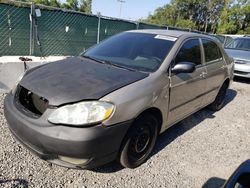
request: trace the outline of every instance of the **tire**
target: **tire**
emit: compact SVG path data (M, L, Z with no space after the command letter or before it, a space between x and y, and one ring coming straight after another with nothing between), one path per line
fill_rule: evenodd
M139 166L147 160L153 149L155 145L158 135L158 131L159 125L158 121L156 117L150 114L145 114L135 120L134 124L132 126L128 131L125 137L121 146L121 147L118 160L123 167L130 168L135 168Z
M217 111L219 110L224 106L226 94L228 87L228 86L225 82L220 89L215 99L215 101L208 106L210 110L211 109L213 111Z

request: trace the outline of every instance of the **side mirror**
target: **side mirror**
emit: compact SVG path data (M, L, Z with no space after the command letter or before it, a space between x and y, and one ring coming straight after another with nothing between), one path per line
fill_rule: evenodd
M176 74L181 73L191 73L195 71L195 66L197 65L191 62L181 62L177 64L171 69L171 72Z
M236 170L231 176L228 180L223 187L224 188L231 188L240 187L245 188L250 187L250 160L247 160L239 166Z

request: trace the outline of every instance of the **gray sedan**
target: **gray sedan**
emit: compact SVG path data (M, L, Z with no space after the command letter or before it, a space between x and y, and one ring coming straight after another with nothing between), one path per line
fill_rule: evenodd
M28 148L43 159L56 164L72 168L92 168L107 163L116 159L125 167L134 168L145 162L154 148L158 135L186 117L209 105L211 110L219 110L223 107L226 93L233 76L233 63L217 42L209 36L187 32L158 30L137 30L122 33L112 37L91 48L79 56L52 63L31 69L27 71L18 85L6 96L4 106L5 115L11 131L16 138Z
M240 37L235 39L225 47L225 49L229 56L234 59L235 66L234 75L237 76L241 77L250 78L250 37Z

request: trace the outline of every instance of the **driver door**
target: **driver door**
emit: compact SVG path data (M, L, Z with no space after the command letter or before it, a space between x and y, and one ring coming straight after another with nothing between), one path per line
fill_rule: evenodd
M200 42L198 38L193 38L185 41L180 49L177 54L171 66L172 67L177 64L181 62L191 62L196 64L196 68L194 72L190 73L179 73L177 74L171 73L170 78L170 100L168 122L170 125L181 120L193 112L197 110L202 107L206 85L206 67L202 63L202 59L201 46Z

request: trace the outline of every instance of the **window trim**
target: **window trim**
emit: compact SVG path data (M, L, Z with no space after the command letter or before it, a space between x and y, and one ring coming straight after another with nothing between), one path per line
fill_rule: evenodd
M176 51L174 56L171 62L170 67L170 68L174 67L172 66L175 65L175 61L176 57L180 50L186 42L190 40L196 39L200 42L199 43L201 58L201 64L194 66L197 68L199 68L205 66L205 64L203 60L204 57L203 56L202 49L203 47L200 40L200 37L194 36L196 37L189 37L183 40Z

